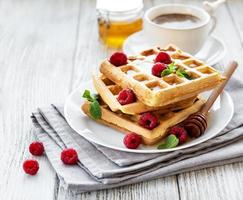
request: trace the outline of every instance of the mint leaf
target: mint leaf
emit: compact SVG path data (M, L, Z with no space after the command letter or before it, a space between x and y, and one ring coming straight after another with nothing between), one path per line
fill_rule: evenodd
M186 71L182 69L178 69L176 72L176 74L180 77L184 77L190 80L193 78L186 72Z
M88 101L92 102L93 100L93 99L89 90L85 90L82 97L87 99Z
M161 76L163 77L168 75L172 73L170 70L171 69L166 69L162 71Z
M172 148L176 147L179 143L179 139L174 135L172 134L168 136L167 135L167 139L166 137L165 143L160 144L157 148L160 149L165 149Z
M192 80L193 78L193 77L186 73L185 75L184 73L184 77L189 80Z
M180 77L184 77L184 76L181 69L178 69L176 72L176 74Z
M98 101L99 95L97 94L91 95L90 91L89 90L85 90L83 94L83 98L85 98L90 102L90 106L89 111L91 115L94 119L100 119L102 114L100 106Z
M168 69L173 72L175 71L176 67L175 62L173 62L168 65Z
M167 69L166 69L161 72L161 76L164 77L162 76L166 76L170 74L175 72L176 67L174 62L173 62L167 66Z
M101 118L101 114L102 114L100 106L97 100L93 100L95 101L91 102L90 106L89 111L91 115L94 119L99 119Z

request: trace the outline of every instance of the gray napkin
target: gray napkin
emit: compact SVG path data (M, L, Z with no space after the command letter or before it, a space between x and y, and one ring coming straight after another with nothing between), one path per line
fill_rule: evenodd
M32 116L34 127L32 130L39 140L43 142L45 147L46 153L52 165L56 171L63 185L77 192L81 192L115 187L119 186L176 174L187 171L243 160L243 102L241 104L243 84L240 80L233 79L230 82L227 89L230 93L235 104L235 113L233 119L223 132L216 137L203 143L193 147L169 153L159 154L139 154L122 152L106 148L89 142L72 130L64 118L62 106L52 105L45 108L39 108ZM66 166L60 160L60 152L66 147L71 147L77 150L79 158L79 163L75 166Z

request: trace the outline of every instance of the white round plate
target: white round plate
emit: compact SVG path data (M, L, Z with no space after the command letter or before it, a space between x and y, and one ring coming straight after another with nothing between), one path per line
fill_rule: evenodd
M100 124L89 118L84 114L82 112L80 107L84 102L82 95L85 89L88 89L95 93L94 89L91 82L87 82L82 84L69 95L67 99L65 104L64 111L65 117L70 126L78 133L85 138L90 141L103 146L117 150L129 152L140 153L152 153L167 152L187 148L201 143L215 136L224 129L231 119L233 115L234 109L232 100L230 96L227 92L223 92L220 97L214 104L210 112L208 120L208 127L204 134L198 138L192 140L186 143L175 148L158 150L155 146L149 146L141 145L137 150L128 149L124 146L123 142L124 134L119 132L118 131ZM204 94L206 98L209 94Z
M203 61L209 65L214 65L220 61L224 56L226 52L226 48L224 42L218 38L214 36L209 36L208 40L207 40L202 48L195 56L197 58ZM153 47L153 46L147 37L145 36L144 31L140 31L140 32L135 33L128 37L125 41L123 45L123 50L126 54L131 55L137 54L146 49Z

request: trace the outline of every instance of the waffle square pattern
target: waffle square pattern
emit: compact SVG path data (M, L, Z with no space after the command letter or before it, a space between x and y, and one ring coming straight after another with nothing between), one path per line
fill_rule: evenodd
M105 103L101 103L101 108L102 114L101 119L96 120L96 122L103 124L109 127L113 128L126 134L130 132L134 132L139 134L142 138L144 145L151 145L155 144L160 141L165 137L166 137L168 128L180 123L184 120L189 116L199 111L206 101L202 99L196 99L194 103L190 106L184 109L176 111L169 111L164 114L164 110L159 110L152 112L158 119L158 123L159 125L152 130L149 130L139 125L138 121L141 116L140 114L132 115L128 115L121 112L112 112L109 108ZM93 119L90 114L89 110L90 106L90 102L86 101L82 106L83 112L92 119Z
M113 112L120 111L126 114L128 114L132 115L146 112L151 111L160 110L160 113L165 113L170 111L174 111L178 110L183 109L192 105L193 105L194 101L196 100L197 96L194 96L178 102L158 107L152 107L147 105L143 103L137 99L135 102L124 105L121 105L117 99L119 92L123 90L122 89L121 87L110 80L103 75L98 75L94 74L93 77L93 83L96 90L101 97L102 99L109 107Z
M186 53L173 45L169 45L165 48L157 47L143 51L140 55L128 57L128 64L117 67L111 64L107 59L102 62L100 66L100 72L106 77L116 84L116 87L132 89L141 103L150 107L160 107L182 101L186 99L195 98L200 93L214 88L224 80L224 79L217 70L205 64L201 61ZM160 78L152 75L151 70L154 64L154 59L159 52L165 52L170 55L172 61L177 69L185 71L189 76L191 78L181 77L175 72Z

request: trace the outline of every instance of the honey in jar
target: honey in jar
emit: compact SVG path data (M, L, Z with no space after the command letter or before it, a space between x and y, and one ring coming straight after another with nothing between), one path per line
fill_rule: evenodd
M102 42L109 47L116 48L120 48L127 37L132 34L142 29L143 21L142 22L143 6L143 2L140 0L136 0L130 1L126 0L120 1L98 0L97 3L98 21L98 25L99 37ZM105 3L109 2L109 4Z

